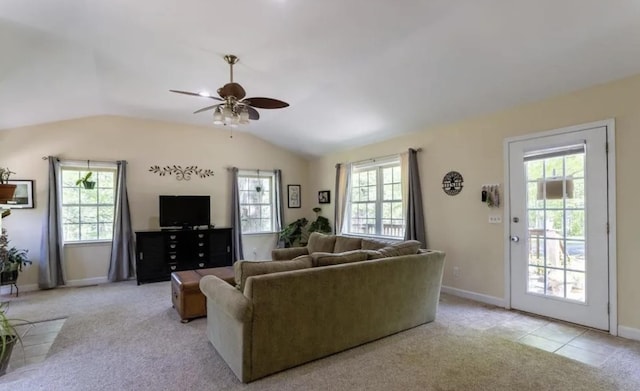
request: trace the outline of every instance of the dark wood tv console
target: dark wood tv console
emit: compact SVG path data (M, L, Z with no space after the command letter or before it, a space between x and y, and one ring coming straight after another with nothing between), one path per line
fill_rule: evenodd
M232 266L232 228L212 228L210 229L137 231L136 236L136 272L138 285L144 283L170 280L170 276L173 271L191 270L227 266Z

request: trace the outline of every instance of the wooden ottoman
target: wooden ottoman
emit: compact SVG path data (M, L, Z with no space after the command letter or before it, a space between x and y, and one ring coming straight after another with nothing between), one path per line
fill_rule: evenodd
M203 275L213 275L231 284L235 284L235 280L233 266L224 267L181 271L171 273L172 304L180 316L181 322L186 323L194 318L206 316L206 299L200 290L199 286L199 282Z

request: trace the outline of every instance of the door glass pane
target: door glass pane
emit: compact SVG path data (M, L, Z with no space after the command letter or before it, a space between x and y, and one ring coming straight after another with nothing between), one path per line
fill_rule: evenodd
M527 224L528 260L527 293L536 294L571 300L585 302L584 283L586 279L585 268L585 251L586 247L585 236L586 212L584 206L584 151L568 155L547 157L542 153L540 159L524 161L527 191Z

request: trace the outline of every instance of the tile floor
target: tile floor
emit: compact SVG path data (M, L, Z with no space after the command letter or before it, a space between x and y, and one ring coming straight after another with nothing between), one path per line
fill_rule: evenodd
M19 344L14 347L9 363L8 372L12 371L27 365L37 363L44 361L50 348L62 327L66 319L63 318L59 319L45 321L15 327L22 337L22 346Z
M594 366L600 366L620 348L626 343L625 339L613 336L605 332L594 330L580 326L555 320L543 318L528 314L520 313L521 315L510 321L505 322L501 325L506 329L504 336L512 340Z

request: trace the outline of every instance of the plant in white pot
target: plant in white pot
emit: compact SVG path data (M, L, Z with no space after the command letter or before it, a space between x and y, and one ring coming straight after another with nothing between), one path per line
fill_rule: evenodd
M7 168L0 167L0 203L5 203L9 200L13 199L16 187L16 185L8 183L10 176L16 173Z

